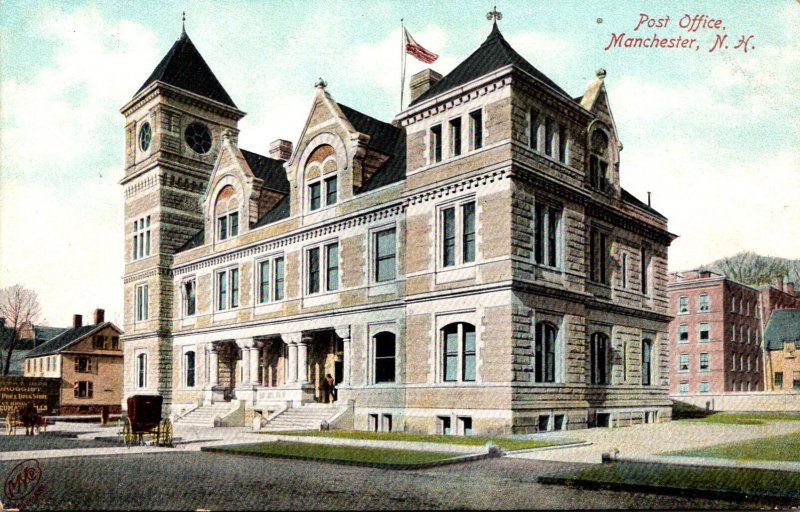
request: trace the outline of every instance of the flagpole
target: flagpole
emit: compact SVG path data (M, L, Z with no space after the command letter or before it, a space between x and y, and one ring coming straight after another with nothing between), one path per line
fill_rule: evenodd
M406 57L404 20L401 17L401 80L400 103L400 112L403 108L404 90L404 86L406 67Z

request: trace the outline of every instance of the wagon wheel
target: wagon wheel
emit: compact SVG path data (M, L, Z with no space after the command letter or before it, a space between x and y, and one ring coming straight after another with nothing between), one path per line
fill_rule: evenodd
M161 435L159 441L159 446L172 447L173 441L173 434L172 423L170 419L164 419L161 425Z
M153 427L147 432L149 436L150 440L150 445L158 445L161 437L161 427L160 423Z
M123 427L122 434L125 446L130 447L134 440L134 435L132 426L131 422L129 418L125 418L125 423L124 421Z

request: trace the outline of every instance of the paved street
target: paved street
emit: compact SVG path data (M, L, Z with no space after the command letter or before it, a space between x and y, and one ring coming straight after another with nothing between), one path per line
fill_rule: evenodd
M41 459L43 494L32 509L175 509L192 510L203 508L214 510L238 509L362 509L545 508L549 509L578 508L753 508L747 504L656 495L583 490L536 484L536 476L578 466L573 464L515 459L494 459L466 464L412 471L394 471L299 461L292 461L192 452L159 454ZM1 462L0 475L4 481L15 462Z

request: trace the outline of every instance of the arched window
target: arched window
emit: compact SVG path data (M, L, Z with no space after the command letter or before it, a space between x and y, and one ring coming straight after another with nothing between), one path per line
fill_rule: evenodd
M607 335L600 333L593 333L590 338L590 376L592 384L603 385L608 384L607 357L609 344Z
M219 193L217 197L214 209L217 226L217 237L219 241L238 236L239 226L239 200L233 186L227 184Z
M556 362L555 357L556 347L557 329L551 324L544 322L538 322L535 327L534 358L535 358L534 373L534 382L547 383L555 382L555 373Z
M388 332L382 332L377 334L373 337L374 345L375 362L374 366L375 370L374 379L374 383L380 383L395 382L396 368L395 362L396 360L396 339L395 334Z
M184 356L185 380L185 384L187 388L193 388L195 385L195 351L187 351Z
M141 353L137 355L136 364L136 370L137 388L143 388L147 387L147 353Z
M335 158L335 150L331 145L323 144L316 148L309 156L306 162L305 176L307 187L307 207L310 212L325 206L330 206L336 204L338 197L338 179L337 172L338 168Z
M652 377L652 340L648 339L644 339L642 342L642 385L649 386L651 385Z
M594 188L602 192L607 190L609 158L609 137L602 129L595 129L592 133L590 140L589 180L589 185Z
M460 322L447 325L442 329L443 381L466 381L470 382L476 380L476 333L475 326L468 323Z

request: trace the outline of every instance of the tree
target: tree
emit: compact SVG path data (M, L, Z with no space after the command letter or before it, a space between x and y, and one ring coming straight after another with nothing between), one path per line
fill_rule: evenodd
M5 319L5 325L2 330L3 346L6 351L6 357L3 363L3 376L8 375L13 351L18 345L21 328L26 325L31 325L38 320L41 310L36 292L18 284L0 289L0 317Z

